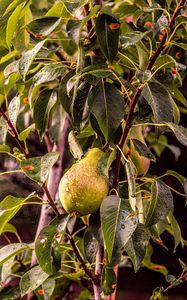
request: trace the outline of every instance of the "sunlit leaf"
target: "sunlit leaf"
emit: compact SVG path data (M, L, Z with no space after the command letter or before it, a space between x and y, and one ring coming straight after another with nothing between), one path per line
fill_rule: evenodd
M35 47L28 51L23 54L19 62L19 70L21 77L22 75L23 80L27 79L26 78L27 73L35 57L44 44L45 42L45 40L42 41L35 45Z
M13 243L5 246L0 249L0 265L2 265L2 264L13 256L17 255L17 254L26 250L32 249L30 245L25 243Z
M35 35L40 35L44 37L48 35L57 28L57 27L60 23L62 19L57 17L49 17L45 16L34 20L26 26L29 30L29 31Z
M22 161L21 164L21 168L28 177L33 180L41 184L44 183L47 178L48 174L50 170L57 160L59 155L59 153L55 152L50 152L52 153L47 153L46 155L37 157L33 157Z

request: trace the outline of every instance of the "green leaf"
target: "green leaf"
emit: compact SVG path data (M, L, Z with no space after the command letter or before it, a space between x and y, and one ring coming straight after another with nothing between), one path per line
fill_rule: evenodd
M30 250L32 249L30 245L25 243L13 243L5 246L0 249L0 265L1 265L9 259L14 256L26 250Z
M105 14L100 14L98 18L96 20L96 34L102 51L109 63L113 63L112 62L116 56L118 51L119 35L120 25L119 21L115 18L109 15Z
M46 181L48 174L50 170L57 160L59 156L59 153L57 152L50 152L52 153L47 153L46 155L39 157L33 157L26 160L23 160L21 163L21 169L23 170L27 177L38 183L42 184Z
M35 45L35 47L28 51L27 51L24 53L19 61L19 70L20 74L22 77L24 81L25 81L27 73L35 57L40 50L43 46L45 42L45 40L42 41Z
M92 88L88 98L88 103L91 113L93 113L104 136L108 142L119 126L124 115L124 101L122 95L118 89L113 85L107 82L100 82L97 86Z
M102 273L102 285L103 291L105 295L109 295L113 293L115 289L117 280L116 277L115 273L112 268L110 268L104 267Z
M70 71L63 77L60 83L59 88L58 94L59 100L63 107L65 111L69 113L71 103L71 99L68 92L67 85L68 81L75 75L75 73L74 71Z
M156 162L156 159L152 152L150 150L144 142L143 144L140 140L134 139L132 139L134 145L136 149L140 155L145 157L153 161L154 162Z
M169 188L163 181L159 180L155 180L152 185L151 194L152 194L152 198L148 208L148 209L145 226L151 226L166 218L169 213L169 212L173 210L173 197L171 192Z
M6 288L0 291L0 299L7 300L14 300L19 299L21 295L20 288L18 286L15 286L11 287L7 289Z
M176 137L181 144L185 146L187 146L187 128L184 127L170 122L166 124L173 132Z
M21 14L21 12L23 8L23 3L21 3L21 4L17 6L11 15L8 20L6 31L6 41L8 48L11 48L12 40L14 36L16 29L17 24Z
M8 222L12 219L21 208L22 206L31 196L29 196L25 198L19 198L9 195L3 199L0 204L0 236L4 230L4 228Z
M3 263L1 271L1 281L3 282L7 280L11 275L12 274L12 270L14 263L15 256L12 256L12 257L7 260L7 261Z
M39 267L41 266L35 266L27 272L21 277L20 283L21 295L22 297L28 293L34 290L42 284L49 276L47 273L43 272L43 270Z
M55 30L60 23L61 23L62 19L57 17L50 17L44 16L34 20L28 24L27 25L26 27L30 30L29 31L35 35L40 35L44 37L48 35Z
M49 10L46 14L45 16L48 17L54 17L66 19L72 18L72 16L70 12L69 12L64 4L65 3L59 2L58 2L54 4Z
M177 246L181 243L183 246L183 240L180 227L172 212L170 212L167 218L168 222L169 222L171 227L168 231L173 235L175 243L174 248L174 253L176 250Z
M35 124L35 126L39 134L41 140L42 138L48 125L49 116L51 111L57 100L57 92L54 90L47 90L40 94L40 95L37 99L34 105L33 116Z
M16 123L19 112L20 106L20 96L18 95L19 96L15 96L10 102L8 107L8 111L10 120L15 127L16 125Z
M121 35L120 42L123 48L126 48L134 45L143 39L147 34L147 32L141 33L143 32L135 31L131 31L133 32L129 32L122 36Z
M81 159L81 158L84 154L80 145L73 131L73 130L69 132L68 137L68 141L70 149L70 151L75 159Z
M43 228L36 240L35 245L35 250L38 262L43 271L48 274L51 275L55 273L59 270L61 265L60 261L57 261L54 256L54 249L55 243L57 243L55 236L56 236L58 232L57 227L52 225L48 225L47 227Z
M187 44L183 43L180 43L173 41L172 40L171 44L183 49L187 51Z
M137 226L137 215L130 215L132 211L128 201L124 199L121 199L117 196L109 196L104 199L102 203L100 208L101 220L102 231L105 245L108 255L109 262L111 262L112 258L114 254L122 249L131 237Z
M49 300L47 299L51 299L51 297L55 288L55 279L51 278L47 278L43 283L42 286L43 291L44 289L45 299Z
M4 145L0 145L0 153L10 153L11 149L8 145L2 144Z
M171 100L170 95L166 89L160 83L156 81L151 81L153 82L148 82L144 87L142 94L143 96L151 107L154 115L154 121L157 123L168 122L172 121L173 115L172 101Z
M58 77L63 75L66 66L61 64L49 64L45 66L35 75L34 75L33 79L33 83L34 85L38 85L43 83L45 82L49 82L54 80L58 78Z
M98 249L99 244L98 243L98 242L94 237L90 229L89 228L85 231L84 236L84 251L86 258L87 259L90 264L91 262L91 264L95 262Z
M3 232L6 232L17 233L17 230L15 226L10 223L7 223L4 227Z
M175 59L171 56L167 54L163 54L165 55L160 55L157 59L154 64L154 72L157 72L158 70L167 68L176 67L176 63Z
M144 225L139 223L137 227L132 236L126 244L124 248L131 260L132 260L135 272L137 272L140 267L146 253L146 249L149 241L150 234L148 229L146 229Z
M20 141L26 141L26 140L30 133L34 128L34 124L31 125L25 129L21 132L19 133L18 137Z

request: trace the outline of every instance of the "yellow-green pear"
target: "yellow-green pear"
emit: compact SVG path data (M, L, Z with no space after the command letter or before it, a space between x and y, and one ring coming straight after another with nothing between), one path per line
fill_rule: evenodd
M108 180L106 176L100 174L98 170L98 163L104 154L104 152L97 148L93 148L88 151L87 155L82 159L73 165L65 174L62 178L59 185L59 197L63 207L69 213L76 213L83 216L94 212L99 209L101 203L108 193L109 185Z

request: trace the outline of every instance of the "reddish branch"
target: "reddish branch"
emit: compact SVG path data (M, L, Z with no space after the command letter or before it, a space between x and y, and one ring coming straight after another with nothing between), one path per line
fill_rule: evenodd
M20 141L17 130L16 129L12 123L10 119L3 110L4 109L0 108L0 113L6 122L8 126L10 134L11 134L16 141L21 151L25 156L27 158L28 156L28 152L23 141Z
M129 131L132 126L134 110L137 103L142 92L142 84L140 84L137 88L133 98L130 105L129 111L127 116L125 128L119 144L119 148L122 149L124 145L128 135ZM167 39L167 34L166 32L163 36L162 40L155 52L150 58L147 66L147 70L151 70L154 64L154 63L165 47L166 37ZM120 168L121 156L121 151L118 150L115 165L115 170L113 186L116 189L118 185ZM186 1L187 0L181 0L177 6L171 18L170 22L168 26L169 28L172 33L174 29L174 25L176 17L178 16L181 9L184 5Z
M135 107L141 95L143 87L142 84L139 84L130 105L129 111L127 116L125 128L122 136L120 141L118 145L120 147L117 151L117 155L115 163L114 171L115 171L114 177L113 188L117 188L118 186L120 169L121 155L121 151L118 150L122 149L126 141L129 131L130 130L132 126L133 118ZM147 69L151 71L152 68L156 60L163 50L164 50L167 37L167 33L166 32L163 36L162 40L159 45L155 52L150 58L148 62ZM176 17L179 15L181 9L184 5L186 2L186 0L181 0L177 6L171 18L170 22L168 26L170 30L170 34L171 33L173 32L175 27L174 26ZM113 294L107 297L107 300L115 300L116 294L116 290Z

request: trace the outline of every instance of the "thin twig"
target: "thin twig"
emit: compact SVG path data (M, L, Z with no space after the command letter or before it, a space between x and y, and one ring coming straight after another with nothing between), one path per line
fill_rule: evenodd
M16 141L19 146L19 147L21 151L25 156L27 159L28 155L28 150L27 150L23 141L20 141L17 130L16 129L12 123L10 119L3 110L4 109L0 108L0 113L6 122L9 128L9 131L10 133Z
M47 197L47 200L49 204L53 209L56 215L59 216L60 216L60 214L52 198L46 185L45 185L42 187Z
M170 289L174 287L175 287L177 286L173 283L170 284L172 285L170 285L166 288L164 289L163 294L164 294ZM187 279L187 273L183 274L185 275L181 275L178 279L177 277L177 280L186 281Z
M100 278L101 278L102 270L102 263L104 251L103 246L100 245L98 249L96 257L95 274L96 275ZM94 300L101 300L102 298L101 299L101 294L102 290L100 285L95 285L95 284L93 285L94 291Z
M70 233L68 229L66 229L66 232L72 247L75 254L85 272L95 285L99 285L100 284L100 280L98 276L92 273L87 267L81 255L80 254L78 249L73 238Z

